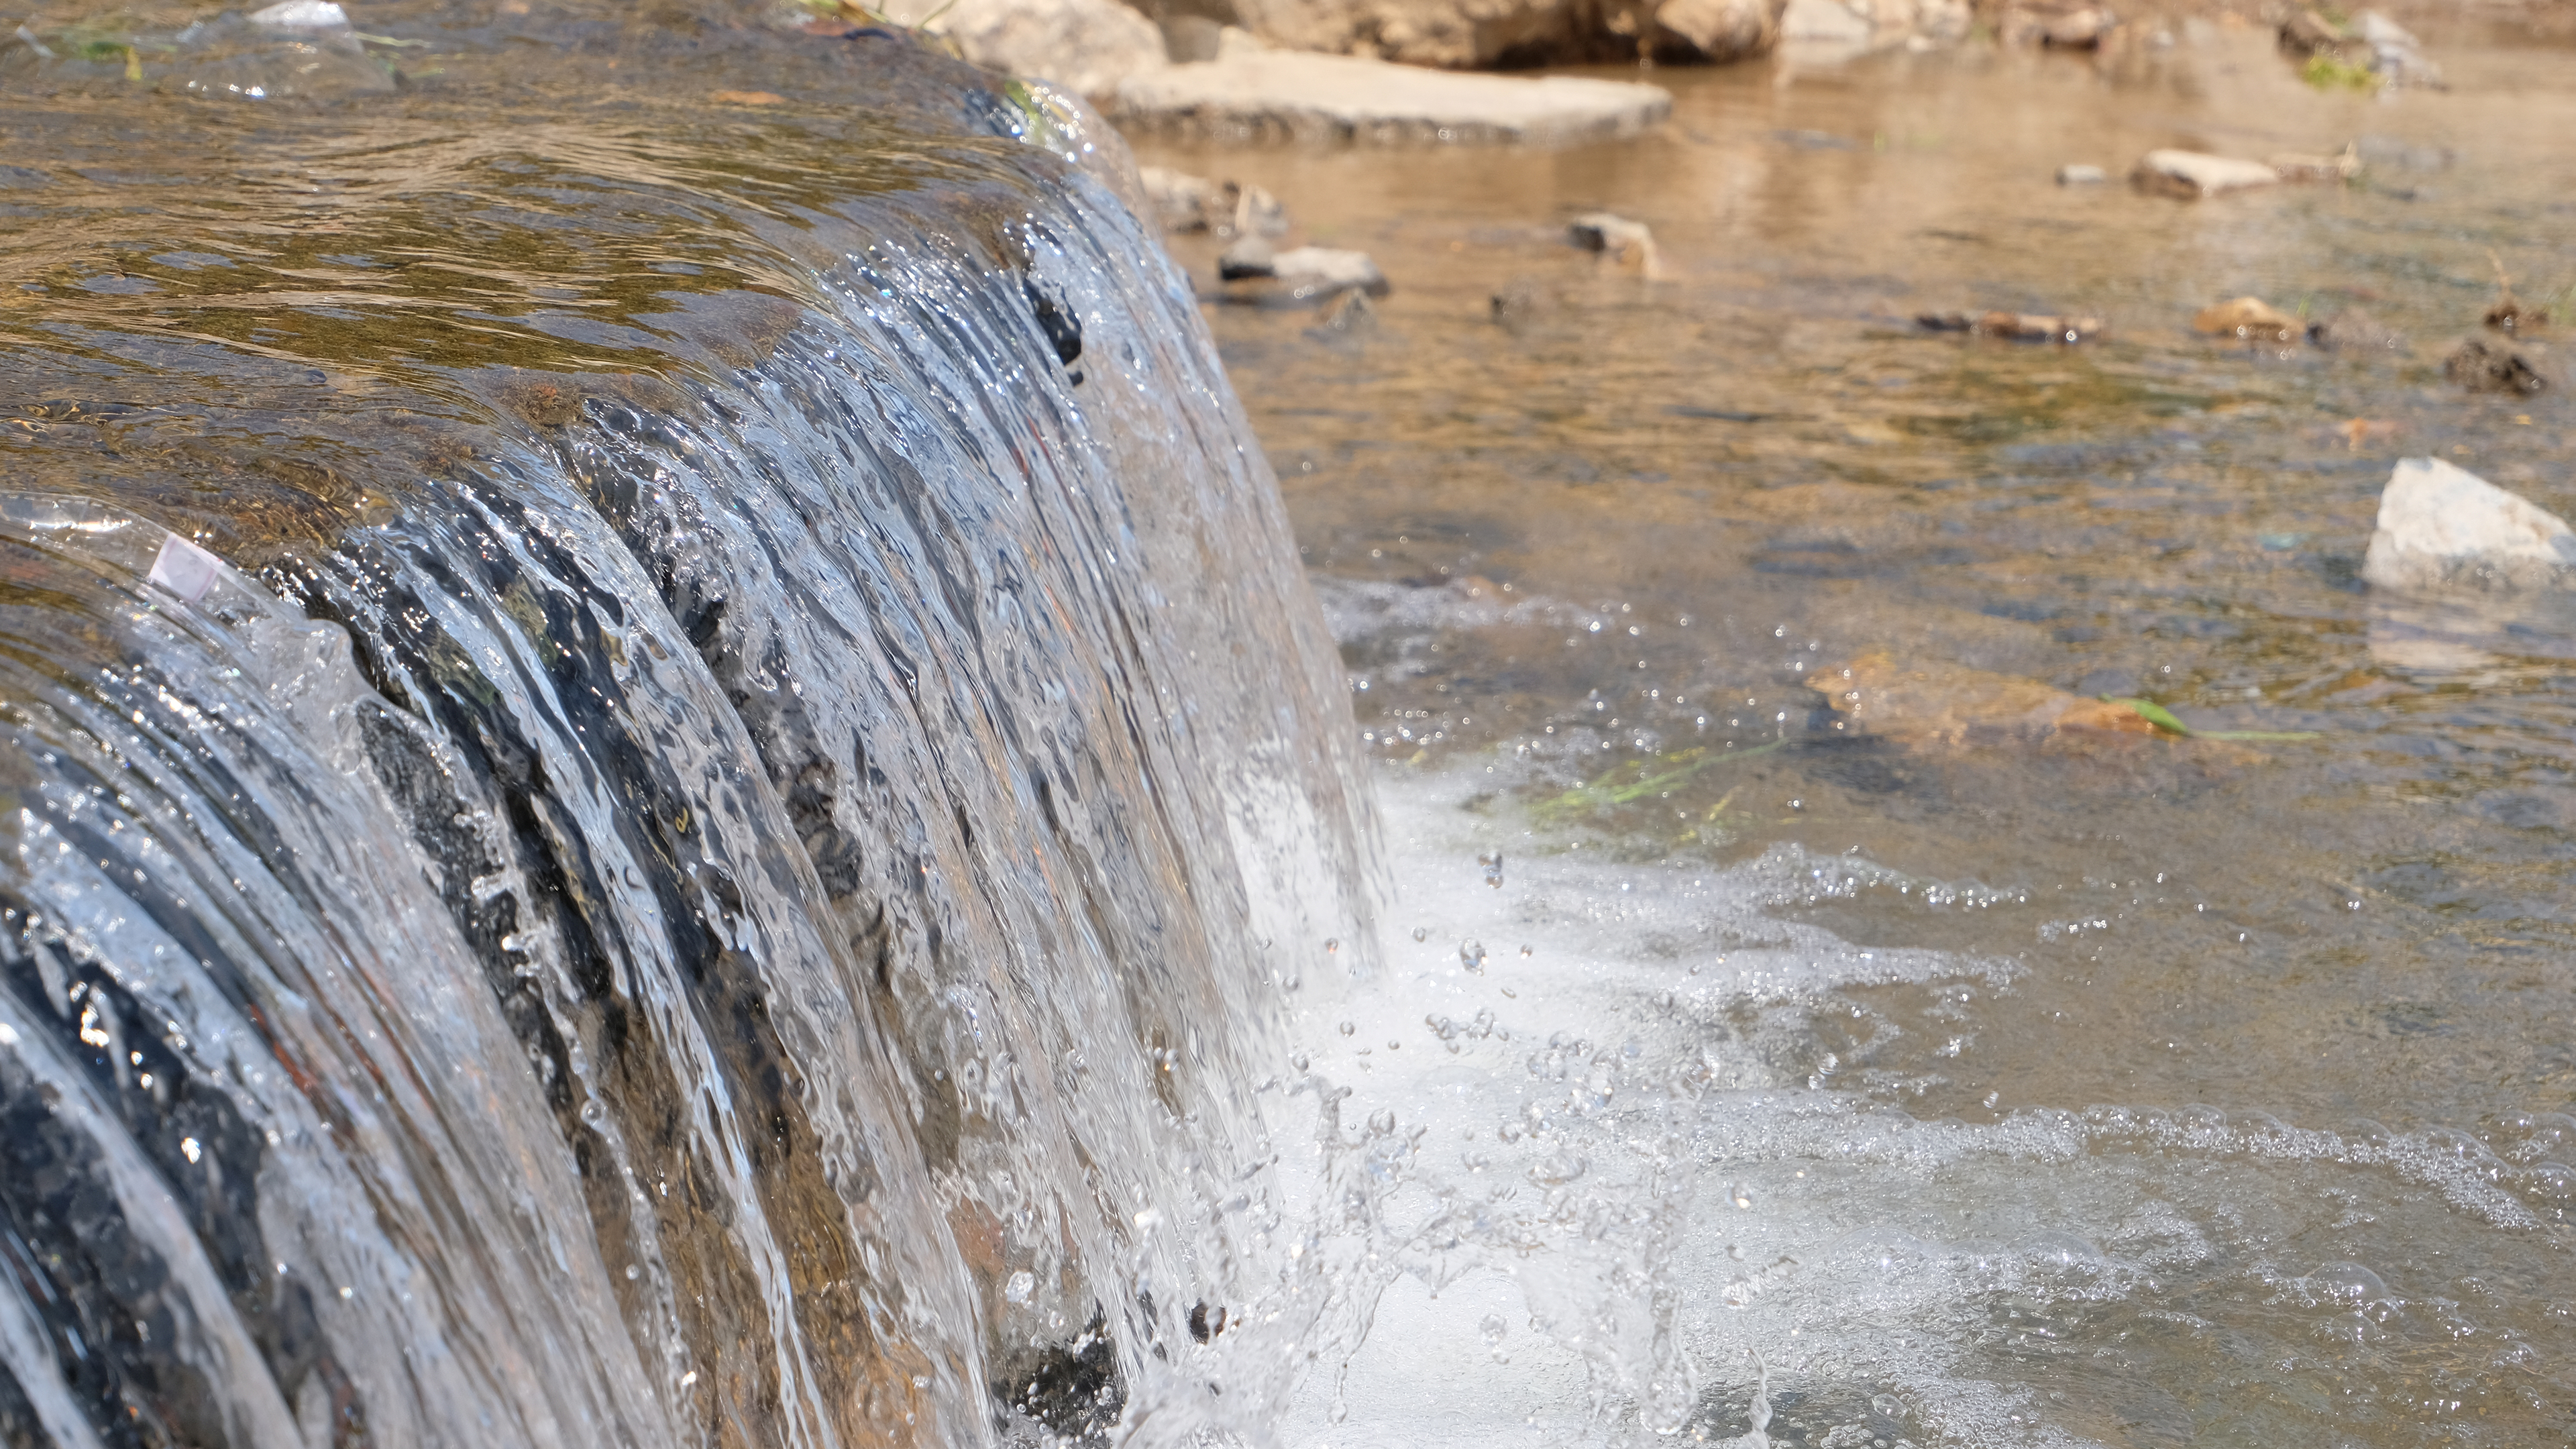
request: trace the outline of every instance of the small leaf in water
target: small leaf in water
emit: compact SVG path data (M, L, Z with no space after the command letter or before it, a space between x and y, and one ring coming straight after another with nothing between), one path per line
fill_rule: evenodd
M2126 707L2161 730L2180 735L2189 736L2195 733L2164 707L2146 699L2102 696L2104 702Z

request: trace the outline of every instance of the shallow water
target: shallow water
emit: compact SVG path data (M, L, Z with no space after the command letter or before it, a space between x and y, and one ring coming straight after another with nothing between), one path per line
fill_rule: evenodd
M2576 613L2551 604L2375 597L2357 578L2377 495L2398 456L2441 455L2564 513L2576 504L2576 427L2567 394L2465 395L2439 367L2495 296L2495 266L2565 316L2576 274L2575 55L2496 30L2430 34L2452 89L2375 99L2307 90L2259 33L2198 26L2100 57L1967 51L1653 75L1678 97L1672 126L1635 145L1553 153L1221 152L1157 144L1142 159L1266 185L1320 243L1370 250L1397 288L1362 328L1243 306L1209 308L1353 670L1358 724L1388 794L1400 887L1386 977L1308 1010L1314 1072L1356 1090L1342 1118L1394 1111L1416 1214L1381 1229L1410 1255L1336 1424L1321 1386L1300 1442L1551 1442L1658 1427L1743 1435L1760 1352L1781 1442L2518 1444L2554 1439L2576 1415L2576 1275L2565 1212L2576 1103L2576 972L2570 972ZM1958 686L1964 669L2163 705L2192 727L2314 736L2238 742L2137 736L1932 746L1861 730L1806 679L1881 651ZM2062 163L2125 167L2160 144L2261 156L2355 143L2363 179L2187 203L2051 181ZM2356 303L2409 337L2393 356L2216 342L2188 330L2193 310L2248 292L2314 320ZM2067 348L1928 333L1915 314L1993 309L2100 316L2103 338ZM1564 217L1598 207L1652 224L1667 277L1645 281L1562 244ZM1216 243L1179 241L1200 276Z

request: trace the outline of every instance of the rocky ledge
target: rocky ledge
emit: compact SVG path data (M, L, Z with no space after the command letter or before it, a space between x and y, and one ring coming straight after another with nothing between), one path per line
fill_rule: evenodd
M1669 92L1644 84L1564 77L1526 78L1431 70L1353 57L1270 50L1235 31L1214 60L1176 65L1131 75L1118 88L1107 109L1123 128L1232 141L1279 140L1354 142L1364 144L1563 144L1629 137L1661 123L1672 109Z

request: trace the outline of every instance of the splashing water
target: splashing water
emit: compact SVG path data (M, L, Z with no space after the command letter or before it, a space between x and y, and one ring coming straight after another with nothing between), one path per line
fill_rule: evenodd
M747 11L661 16L384 6L325 48L364 85L294 68L307 40L225 28L133 33L105 67L78 22L34 23L7 54L15 233L1 529L7 919L0 1066L12 1170L0 1187L0 1423L55 1443L973 1443L1003 1433L1097 1434L1124 1415L1174 1442L1207 1416L1207 1366L1300 1331L1296 1283L1265 1288L1262 1074L1298 942L1366 927L1367 845L1331 650L1186 289L1116 196L1125 161L1077 106L876 35L809 35ZM292 110L278 84L203 86L217 65L304 78ZM1277 1370L1229 1377L1230 1413L1294 1383Z

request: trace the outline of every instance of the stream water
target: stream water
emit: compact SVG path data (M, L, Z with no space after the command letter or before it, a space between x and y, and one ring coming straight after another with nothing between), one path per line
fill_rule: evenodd
M2439 34L2451 88L2375 98L2311 90L2259 29L2144 24L2101 57L1988 50L1653 74L1677 95L1672 125L1637 144L1547 154L1254 153L1149 145L1143 159L1267 186L1320 243L1367 248L1396 285L1367 325L1230 305L1210 309L1344 648L1400 876L1385 978L1304 1010L1305 1047L1354 1124L1377 1112L1404 1185L1379 1228L1408 1265L1343 1386L1314 1385L1300 1443L1537 1443L1665 1432L1807 1444L2418 1445L2559 1443L2576 1421L2576 1118L2574 613L2553 602L2395 600L2358 581L2377 496L2398 456L2441 455L2563 512L2576 501L2576 421L2565 395L2470 395L2440 370L2509 277L2527 299L2576 285L2575 55L2499 31ZM2188 203L2052 179L2069 162L2123 172L2147 148L2333 153L2354 144L2362 179ZM2195 336L2195 310L2249 292L2313 321L2361 305L2408 341L2361 355ZM2030 733L2014 713L2039 696L2149 698L2191 727L2288 739ZM1916 315L1990 309L2100 317L2104 336L2069 348L1927 331ZM1564 218L1597 208L1651 224L1665 275L1652 281L1565 244ZM1836 708L1909 672L1913 716Z
M1198 302L1213 249L1141 229L1117 141L1073 105L866 29L742 6L395 0L310 31L195 8L30 14L0 56L0 1233L0 1440L12 1445L1818 1444L2535 1444L2576 1423L2567 877L2575 615L2375 598L2355 578L2373 497L2396 456L2437 452L2561 509L2576 429L2564 396L2467 397L2438 368L2506 272L2565 312L2575 96L2563 55L2491 34L2430 35L2454 88L2377 101L2307 92L2254 34L2193 27L2095 60L1991 51L1673 74L1674 124L1621 148L1554 152L1151 152L1278 191L1317 240L1367 245L1397 282L1370 326ZM2367 179L2189 206L2047 178L2164 143L2327 152L2352 139ZM2264 740L1926 730L1836 706L1841 671L1913 670L1926 718L2107 693ZM2194 339L2189 310L2247 290L2319 314L2357 299L2415 341L2363 358ZM1993 307L2101 315L2105 337L2065 349L1918 332L1913 313ZM1653 222L1668 276L1648 282L1562 246L1564 213L1600 205Z

